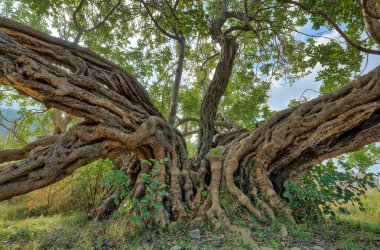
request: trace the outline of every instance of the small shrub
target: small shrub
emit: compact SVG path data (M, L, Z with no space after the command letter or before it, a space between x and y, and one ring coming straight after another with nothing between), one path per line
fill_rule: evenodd
M157 201L157 198L161 198L168 196L166 189L167 187L165 183L161 183L159 179L157 178L158 174L158 170L161 164L163 164L168 160L165 158L158 161L153 159L147 160L142 160L141 162L149 165L152 167L151 171L147 174L142 174L142 180L145 186L145 195L140 199L132 199L133 206L139 213L133 216L131 220L137 221L141 223L145 220L157 219L157 214L156 212L164 208L163 204Z
M338 161L339 166L347 166L340 171L333 161L329 160L325 164L317 166L303 177L298 185L293 181L284 183L285 191L282 195L288 200L288 204L290 208L294 209L296 215L313 219L323 215L327 215L335 219L336 214L331 205L333 205L338 208L339 212L344 213L350 213L343 205L350 203L355 206L357 205L361 211L365 211L360 199L365 193L369 187L371 188L375 187L374 181L374 174L370 173L364 174L362 176L354 175L351 168L348 168L346 163L341 160Z
M166 191L166 184L160 182L158 178L158 170L161 164L164 164L167 160L165 157L164 159L158 160L153 159L147 160L143 159L140 163L150 165L151 169L149 173L142 173L141 176L145 189L145 193L143 197L139 199L131 198L130 195L130 190L128 178L124 171L116 170L109 171L105 174L105 178L101 182L101 186L108 185L111 189L115 189L121 185L125 187L120 191L120 196L115 199L115 204L118 205L123 201L124 210L121 211L125 213L132 212L132 220L141 224L145 221L150 221L157 218L157 212L165 207L161 202L157 202L158 198L162 198L168 195ZM113 215L117 216L121 212L117 212Z
M113 167L113 162L109 159L96 161L76 171L74 175L73 179L70 184L70 189L68 190L70 203L74 205L74 209L85 212L89 212L95 207L104 199L104 195L107 194L107 189L103 188L102 180L108 178L107 174L110 172Z

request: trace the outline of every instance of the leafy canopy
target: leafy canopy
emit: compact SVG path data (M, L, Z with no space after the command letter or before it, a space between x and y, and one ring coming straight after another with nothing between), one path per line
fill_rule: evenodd
M282 1L230 0L228 11L237 13L246 12L245 19L229 18L223 26L221 31L236 35L239 46L238 54L228 88L219 106L218 120L228 119L243 127L254 128L258 122L265 120L274 113L268 105L269 91L276 84L291 84L296 80L311 73L312 69L320 67L316 80L322 82L320 93L328 93L361 74L361 66L367 55L353 48L340 39L322 37L333 31L333 27L321 16L307 13L299 8L287 5ZM103 24L90 32L84 32L78 43L111 60L136 76L146 88L157 107L167 116L169 111L171 90L174 79L178 56L178 47L173 39L162 32L157 25L170 34L182 34L186 41L184 72L179 93L178 117L198 117L202 98L209 83L219 58L220 49L216 42L212 41L209 30L210 23L221 15L223 1L217 0L195 1L144 1L148 6L149 13L139 0L123 0ZM0 10L3 16L8 17L69 41L73 41L78 33L78 26L84 29L90 29L102 21L118 2L114 0L86 0L76 17L77 25L72 17L80 1L49 0L3 0L0 4ZM18 119L9 121L2 117L2 121L12 133L1 137L3 148L19 147L39 136L51 133L54 128L52 111L30 99L19 95L12 90L0 85L0 95L2 107L18 107ZM362 19L362 14L356 1L346 0L337 2L331 7L332 2L327 0L301 0L300 3L309 8L322 11L331 17L344 31L350 39L365 47L372 48L375 44L371 37L366 36ZM180 128L189 131L197 129L198 123L190 122ZM250 30L244 31L233 28L250 26ZM156 22L152 21L151 14ZM71 124L76 122L74 118Z

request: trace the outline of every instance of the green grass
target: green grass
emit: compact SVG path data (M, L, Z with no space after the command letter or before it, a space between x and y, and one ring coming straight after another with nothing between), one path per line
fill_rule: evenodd
M343 221L349 222L356 225L364 227L369 227L376 231L380 232L380 192L375 189L371 189L366 193L366 197L362 198L362 202L366 210L365 212L360 211L358 206L353 206L351 203L344 206L349 210L350 214L346 214L338 213L338 218Z
M179 223L171 223L166 229L149 229L136 223L125 217L118 217L102 222L94 222L88 219L86 214L81 212L71 212L63 214L39 215L44 213L29 212L26 205L27 199L17 199L13 201L0 203L0 249L168 249L174 245L178 245L185 249L252 249L240 235L231 234L222 229L217 231L207 224L195 226L201 230L201 239L195 240L188 237L188 231L195 227ZM227 213L232 216L234 224L251 229L253 239L261 246L265 246L277 249L282 249L294 247L306 247L311 248L316 245L322 246L326 249L380 249L380 205L379 207L380 197L378 192L370 191L363 203L367 210L364 214L354 207L346 207L351 211L351 215L338 214L338 221L326 220L307 222L294 226L287 225L289 235L283 240L279 234L279 230L282 222L278 221L271 225L264 225L259 223L252 218L238 216L236 205L227 208ZM224 202L232 204L228 197L224 197Z

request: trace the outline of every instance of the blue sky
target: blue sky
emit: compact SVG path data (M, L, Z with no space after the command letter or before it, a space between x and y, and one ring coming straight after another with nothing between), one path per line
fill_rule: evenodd
M318 69L319 68L315 68L312 73L308 76L300 79L291 85L278 85L271 89L270 93L269 104L270 108L274 110L281 110L286 108L292 98L298 100L306 89L312 89L318 91L321 84L320 82L316 82L315 79ZM366 73L374 68L380 64L380 56L374 55L370 55L368 60L368 64L364 71ZM317 97L319 93L312 91L306 91L303 95L309 99ZM369 170L369 172L380 173L380 164L372 166ZM380 147L380 142L376 144ZM363 69L365 65L363 63L362 67Z
M290 86L291 85L278 85L272 88L270 92L269 105L273 110L281 110L286 108L289 103L291 99L296 99L298 100L306 89L310 89L318 91L321 84L320 82L316 82L315 79L317 72L318 68L315 68L310 75L307 76L298 80ZM380 64L380 56L374 55L370 55L368 60L368 64L364 71L366 73L374 68ZM309 99L317 97L319 93L312 91L306 91L303 95ZM364 67L364 63L362 66Z
M314 98L318 96L318 91L322 83L314 81L317 73L321 68L317 66L313 69L311 74L306 77L300 79L291 85L288 84L284 85L278 84L274 84L270 92L269 105L272 110L281 110L287 108L287 106L292 99L299 99L302 95L308 99ZM316 30L312 30L311 23L309 23L303 27L300 27L299 31L309 34L316 34L323 35L323 37L315 38L318 43L325 43L332 39L343 41L339 34L335 30L331 31L325 29ZM368 63L365 68L364 62L362 66L363 74L366 73L380 64L380 56L374 55L370 55L368 59ZM380 172L380 164L371 167L371 172ZM306 40L308 37L300 34L294 33L295 37L296 35L298 39ZM0 101L0 108L7 108L5 104ZM18 109L17 103L14 104L12 108ZM380 146L380 143L377 144Z

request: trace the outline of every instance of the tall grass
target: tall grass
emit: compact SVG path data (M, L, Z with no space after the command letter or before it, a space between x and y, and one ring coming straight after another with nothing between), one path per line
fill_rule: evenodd
M376 189L369 189L366 194L361 200L365 209L365 212L360 211L358 206L354 206L351 204L346 204L344 207L351 213L349 214L338 213L338 218L344 221L350 222L357 225L370 227L372 229L380 232L380 192Z

